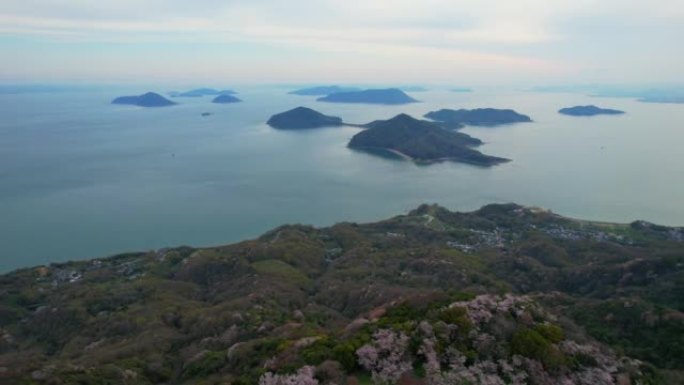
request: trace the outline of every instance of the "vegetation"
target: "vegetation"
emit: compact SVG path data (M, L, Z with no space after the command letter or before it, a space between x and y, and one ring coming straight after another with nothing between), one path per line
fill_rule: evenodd
M453 110L451 109L443 109L429 112L423 116L435 121L449 124L456 128L464 124L478 126L494 126L498 125L532 121L529 116L517 113L516 111L509 109L479 108L470 110L466 109Z
M684 372L684 300L684 230L641 222L625 225L586 222L559 217L549 212L510 204L488 206L471 213L454 213L437 206L424 205L408 214L372 224L343 223L323 229L297 225L279 227L257 239L226 246L198 249L184 247L121 255L103 259L28 268L0 276L0 381L4 384L276 384L414 383L435 385L461 383L548 384L681 383Z
M431 162L449 160L484 166L490 166L508 161L506 159L485 155L470 147L480 144L480 141L462 133L445 130L440 126L432 122L417 120L406 114L401 114L389 120L372 122L366 125L368 129L355 135L347 145L351 148L376 153L380 151L387 153L393 153L420 162Z
M298 107L288 111L273 115L267 122L268 125L277 129L310 129L314 128L339 126L343 125L342 118L324 115L317 111L304 107Z

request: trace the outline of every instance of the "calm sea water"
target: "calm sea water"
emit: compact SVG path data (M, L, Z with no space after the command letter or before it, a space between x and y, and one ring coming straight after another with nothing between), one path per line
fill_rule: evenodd
M120 91L108 91L50 94L0 95L0 271L45 263L104 256L120 252L180 245L207 246L247 239L284 223L302 223L322 226L341 221L372 221L403 213L425 202L440 204L454 210L471 210L492 202L511 202L545 207L563 215L596 220L627 222L638 218L669 225L684 225L684 105L647 104L625 99L594 98L573 94L479 92L463 94L437 91L412 94L424 102L401 107L318 103L313 97L287 95L283 89L241 89L242 104L212 105L207 97L178 99L182 104L171 108L147 109L108 104ZM485 141L482 152L514 159L510 163L486 169L451 162L421 167L408 162L380 158L346 149L346 143L358 130L354 128L337 128L292 132L275 131L264 124L270 115L301 105L307 106L357 124L391 117L403 111L418 116L437 108L509 107L531 116L535 122L492 128L468 128L464 131ZM559 108L579 104L593 104L626 110L627 115L586 118L565 117L556 113ZM200 117L201 112L212 112L211 117Z

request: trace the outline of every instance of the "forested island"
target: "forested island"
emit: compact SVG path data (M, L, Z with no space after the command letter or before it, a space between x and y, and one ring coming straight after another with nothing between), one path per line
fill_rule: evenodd
M143 107L161 107L172 106L176 104L175 102L171 101L156 93L152 92L148 92L141 95L127 96L123 96L115 98L111 103L114 104L129 105L133 105Z
M558 111L561 114L573 116L584 116L607 115L618 115L626 113L619 110L602 108L592 105L587 105L585 106L578 106L563 108Z
M221 94L213 99L211 103L224 104L228 104L241 102L242 100L232 95L228 94Z
M301 225L281 226L256 239L230 245L204 248L174 247L77 262L69 262L26 268L0 276L0 380L6 385L33 384L300 384L455 384L680 384L684 376L684 304L680 286L684 276L684 230L638 221L631 224L596 223L565 218L540 209L498 203L473 212L452 212L438 206L423 205L407 214L371 224L341 223L324 229Z
M456 129L461 125L486 126L492 126L515 123L528 122L532 121L529 116L518 113L511 109L478 108L476 109L460 109L456 110L450 109L444 109L429 112L423 116L435 121L447 124Z
M419 163L432 163L442 161L451 161L467 163L480 166L491 166L509 161L506 159L482 154L470 147L482 144L479 140L462 133L445 130L436 123L417 119L405 114L401 114L389 120L372 122L366 125L367 129L353 136L348 145L349 148L373 153L392 154L410 159Z
M309 129L325 127L331 127L344 125L341 118L332 116L328 116L309 108L303 107L298 107L288 111L274 115L266 123L273 128L294 130L299 129Z

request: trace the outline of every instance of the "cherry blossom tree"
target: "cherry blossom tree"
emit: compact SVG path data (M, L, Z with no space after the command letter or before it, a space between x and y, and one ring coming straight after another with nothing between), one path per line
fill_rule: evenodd
M298 370L296 374L288 375L280 375L269 372L262 376L259 381L259 385L318 385L318 381L314 377L314 368L311 366L304 366Z
M400 332L396 332L386 329L380 329L374 333L372 343L363 346L356 351L359 360L359 364L371 372L373 380L376 384L395 384L403 374L412 369L411 360L407 352L409 337Z

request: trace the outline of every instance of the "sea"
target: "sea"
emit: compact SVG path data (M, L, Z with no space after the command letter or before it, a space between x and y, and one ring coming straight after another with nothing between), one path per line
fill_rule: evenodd
M241 104L213 105L210 97L172 99L180 104L165 108L143 108L110 104L115 96L143 93L151 89L102 88L61 92L0 95L0 272L59 262L104 257L118 253L187 245L199 247L225 244L252 238L280 225L298 223L324 227L341 221L370 222L404 214L423 203L436 203L452 210L471 211L489 203L512 203L545 208L568 217L625 223L640 219L666 225L684 226L684 104L643 103L627 98L602 98L570 93L548 93L493 89L460 93L436 90L409 94L422 102L396 106L318 103L316 97L290 95L285 87L238 87ZM534 122L491 127L466 127L462 131L483 140L482 152L511 159L508 163L489 168L449 162L427 165L379 157L346 148L347 142L360 128L342 127L283 132L265 125L271 115L299 106L304 106L360 124L405 113L417 117L440 108L510 108L530 116ZM617 116L571 117L556 113L562 107L590 104L624 110L626 114Z

